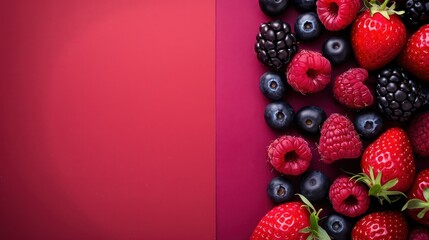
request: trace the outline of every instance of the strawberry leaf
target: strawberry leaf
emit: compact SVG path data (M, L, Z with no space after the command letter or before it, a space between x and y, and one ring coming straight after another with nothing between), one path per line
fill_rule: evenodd
M318 239L321 240L329 240L331 239L327 232L323 228L319 226L318 231Z
M429 202L429 188L424 188L423 193L424 199L427 201L425 202Z
M309 212L311 213L312 212L316 212L315 208L314 207L308 199L304 196L300 194L295 194L298 195L304 204L310 208L310 209L308 210L313 210Z

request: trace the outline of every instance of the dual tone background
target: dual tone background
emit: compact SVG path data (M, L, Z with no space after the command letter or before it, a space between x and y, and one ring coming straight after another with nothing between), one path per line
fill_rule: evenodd
M266 161L266 148L277 135L264 123L263 112L267 101L259 91L259 77L266 69L257 61L253 48L259 25L269 19L260 12L257 0L168 0L160 1L138 0L17 0L0 1L0 240L25 240L162 239L196 239L247 240L260 219L273 205L265 194L267 183L276 174ZM315 102L328 113L344 111L334 101L329 90L308 98L289 91L287 99L296 109ZM325 170L332 178L339 167L321 165L315 160L311 167ZM292 25L298 14L292 7L283 18ZM301 48L319 50L325 35L317 43L301 44ZM310 140L313 153L317 154L314 138ZM333 71L337 75L347 67Z

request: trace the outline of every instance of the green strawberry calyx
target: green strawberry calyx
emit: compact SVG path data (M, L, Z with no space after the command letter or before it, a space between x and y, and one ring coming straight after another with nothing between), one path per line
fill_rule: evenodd
M307 239L308 240L329 240L331 239L327 232L323 228L319 226L319 215L322 211L323 209L316 210L309 200L304 196L300 194L295 194L299 196L304 204L301 206L306 208L310 214L310 226L305 228L300 231L302 233L310 233L310 234Z
M407 201L401 210L402 211L403 211L407 209L423 209L417 214L417 218L422 219L429 210L429 188L424 188L423 193L424 200L418 199L411 199Z
M397 178L389 180L384 184L381 183L382 175L382 171L378 172L376 178L374 175L374 171L371 166L369 169L369 176L364 173L360 173L352 177L352 178L364 183L369 187L368 195L378 198L381 205L385 199L389 204L398 200L399 200L401 195L406 197L406 195L399 191L395 191L389 190L393 187L399 182Z
M390 15L396 14L397 15L401 15L405 13L405 11L396 11L394 10L396 6L396 2L393 2L389 7L387 6L390 0L384 0L384 1L380 6L377 1L378 0L373 0L367 1L369 0L365 0L363 1L366 8L370 10L371 18L375 13L379 13L387 19L390 20Z

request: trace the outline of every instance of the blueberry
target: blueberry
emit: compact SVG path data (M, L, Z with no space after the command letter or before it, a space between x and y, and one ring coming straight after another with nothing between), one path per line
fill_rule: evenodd
M279 204L286 202L290 200L291 200L294 195L294 190L293 186L291 182L285 178L281 176L272 179L269 184L267 188L267 192L269 197L274 203Z
M326 57L333 65L339 65L345 63L351 57L352 53L352 49L350 43L345 38L337 36L332 36L325 41L322 48L322 55Z
M316 10L316 0L293 0L294 5L301 11L303 12L314 11Z
M259 5L262 11L262 12L268 16L272 16L273 17L282 15L286 10L289 4L289 0L259 0Z
M326 120L327 116L325 112L319 107L315 106L306 106L302 108L296 113L295 120L298 127L298 128L308 133L315 134L319 132L322 124Z
M293 122L294 114L295 116L293 108L288 104L288 103L280 101L276 101L278 102L274 102L270 103L266 106L264 115L266 123L272 128L276 130L285 130L290 127Z
M260 89L264 96L273 101L277 101L282 99L284 97L286 89L285 80L285 75L282 73L277 73L269 71L263 74L260 78Z
M312 12L308 12L299 15L294 25L295 33L299 40L306 41L314 40L320 36L322 32L323 26L318 17L316 13Z
M366 110L368 111L363 111L358 114L355 118L354 120L354 124L356 131L360 134L363 139L373 139L377 137L382 133L384 126L384 121L380 113L377 112L373 110Z
M327 198L329 190L330 184L329 178L323 173L319 171L312 170L304 174L304 175L301 180L300 185L300 191L302 195L306 197L309 201L314 202L320 201Z
M335 240L345 240L350 239L351 225L351 223L346 219L342 216L338 214L329 214L325 220L324 219L323 227L326 231L330 237L331 237Z

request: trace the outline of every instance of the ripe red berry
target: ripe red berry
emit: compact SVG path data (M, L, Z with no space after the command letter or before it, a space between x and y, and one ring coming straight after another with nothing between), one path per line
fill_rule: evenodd
M288 66L287 73L287 80L289 84L294 90L304 94L314 93L323 90L327 86L330 81L331 77L331 65L329 61L320 53L312 51L307 50L303 50L296 54Z
M373 102L373 97L368 87L362 83L368 78L368 71L362 68L353 68L341 74L335 79L333 89L334 93L334 97L342 104L352 109L361 109L371 105Z
M424 156L429 156L429 112L425 112L417 116L416 117L411 123L408 130L408 133L411 144L415 153Z
M306 171L310 164L312 157L312 153L307 142L303 138L299 137L285 135L278 138L272 142L268 148L268 155L269 161L276 170L287 175L299 175Z
M327 30L333 31L337 31L346 28L350 24L351 24L356 17L361 7L361 2L358 0L318 0L316 3L317 9L317 13L322 23Z
M335 211L345 216L351 217L355 217L359 216L363 214L368 210L370 203L370 199L368 195L368 191L364 184L356 181L346 176L339 176L333 183L330 188L329 193L329 197Z
M346 117L338 113L334 113L329 116L322 126L318 149L321 156L321 160L326 163L331 163L337 160L344 159L350 159L357 158L361 155L362 151L362 143L356 131L352 122Z

